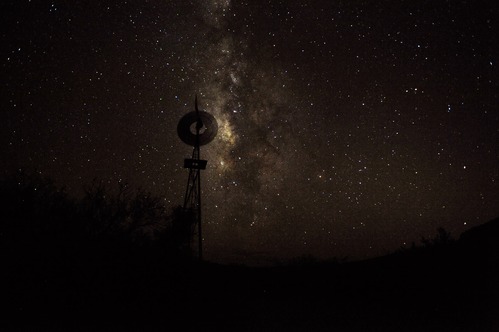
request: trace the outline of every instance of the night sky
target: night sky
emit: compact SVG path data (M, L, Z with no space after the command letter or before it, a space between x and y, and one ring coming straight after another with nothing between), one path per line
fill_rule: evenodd
M164 197L168 209L182 204L188 173L182 163L193 151L177 137L176 125L183 115L193 110L196 93L200 107L214 115L220 125L217 138L201 149L201 157L209 161L203 176L204 258L219 262L260 262L312 255L320 259L339 258L360 259L384 254L436 234L437 227L444 227L456 238L465 230L499 216L499 94L498 11L494 1L214 1L146 1L67 1L8 0L0 2L1 28L0 170L4 176L20 169L50 177L76 197L95 177L113 186L122 181Z

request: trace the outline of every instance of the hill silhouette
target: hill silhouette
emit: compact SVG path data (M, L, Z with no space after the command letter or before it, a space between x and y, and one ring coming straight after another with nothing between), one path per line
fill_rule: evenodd
M72 199L49 180L20 173L1 182L0 201L3 213L0 234L2 258L2 299L5 319L0 322L0 329L7 331L162 331L167 330L210 331L499 331L498 241L499 235L499 218L464 232L459 239L453 240L445 230L439 229L433 239L423 239L421 245L369 260L353 262L321 262L310 260L296 260L290 264L272 267L258 268L202 263L188 259L178 248L178 240L172 232L172 215L162 207L154 196L140 190L134 191L121 186L112 193L98 183L89 187L81 200Z

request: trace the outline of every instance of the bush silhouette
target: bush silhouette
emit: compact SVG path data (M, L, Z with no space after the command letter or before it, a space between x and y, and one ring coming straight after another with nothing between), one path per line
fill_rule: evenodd
M439 227L438 229L437 227L437 233L434 238L430 239L428 239L424 237L421 238L421 243L422 243L424 247L430 248L441 247L447 246L454 242L450 232L446 231L443 227Z

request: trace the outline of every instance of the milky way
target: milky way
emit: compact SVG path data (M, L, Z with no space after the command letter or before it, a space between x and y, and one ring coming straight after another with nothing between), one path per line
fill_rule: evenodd
M175 136L179 118L194 109L195 94L201 108L215 115L220 126L217 138L200 152L209 162L203 174L204 244L207 259L226 262L287 259L308 254L323 259L336 257L363 258L383 254L433 235L442 226L456 237L464 230L499 216L499 140L497 24L498 11L491 0L480 5L460 0L427 4L404 1L373 2L301 1L148 1L110 3L9 1L2 5L2 106L1 164L4 175L20 168L50 176L76 196L95 177L113 184L126 181L164 197L167 208L182 204L188 172L181 166L192 150Z

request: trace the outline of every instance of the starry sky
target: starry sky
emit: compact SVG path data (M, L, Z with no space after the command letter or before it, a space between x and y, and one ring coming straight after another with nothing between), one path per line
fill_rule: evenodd
M200 150L209 165L202 175L204 258L219 262L244 262L285 260L310 254L320 259L340 258L359 259L381 255L434 235L438 227L443 227L456 237L465 230L499 216L499 98L498 9L494 1L360 1L304 1L164 0L120 1L5 0L0 4L1 32L0 152L0 171L5 175L19 168L51 177L75 196L96 177L112 185L124 181L163 197L167 208L182 204L188 173L182 163L193 151L177 137L176 126L182 115L194 110L194 98L197 93L200 108L214 114L220 126L217 138Z

